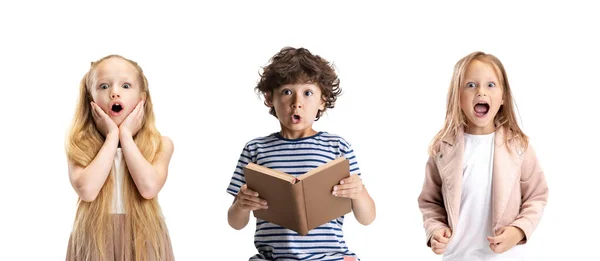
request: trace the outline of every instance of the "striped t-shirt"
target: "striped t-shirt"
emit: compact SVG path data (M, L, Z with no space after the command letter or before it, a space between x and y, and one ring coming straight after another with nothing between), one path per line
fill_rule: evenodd
M241 186L245 184L245 178L242 169L250 162L290 174L298 176L307 172L338 157L343 156L350 161L350 174L361 174L351 145L341 137L327 132L319 132L313 136L297 139L285 139L278 133L274 133L268 136L254 139L247 143L241 154L229 186L227 192L236 196ZM257 218L254 243L259 253L249 259L252 261L265 260L343 260L344 256L350 256L357 258L355 254L348 249L344 240L342 227L344 215L312 230L305 236L300 236L296 232Z

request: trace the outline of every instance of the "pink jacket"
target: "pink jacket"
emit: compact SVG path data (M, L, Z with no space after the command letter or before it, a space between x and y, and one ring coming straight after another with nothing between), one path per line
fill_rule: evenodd
M524 244L530 237L540 221L545 206L547 202L548 190L544 175L531 145L525 150L509 139L507 147L504 143L504 128L499 128L496 132L493 164L492 191L492 218L493 232L504 226L514 226L519 228L525 233L525 238L518 244ZM439 152L434 157L430 157L426 165L426 175L422 191L418 199L419 207L422 212L428 247L430 245L430 239L434 231L444 227L449 227L453 232L458 220L460 207L464 148L464 134L461 130L455 139L443 139Z

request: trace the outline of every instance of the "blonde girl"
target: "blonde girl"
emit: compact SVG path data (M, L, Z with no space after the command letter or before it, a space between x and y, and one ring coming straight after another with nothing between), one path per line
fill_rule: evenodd
M73 229L69 242L66 261L121 261L172 260L174 259L166 225L156 197L166 181L169 163L174 149L170 139L160 134L156 128L152 102L146 77L138 64L119 55L110 55L92 63L90 68L81 81L77 107L66 145L70 181L79 198Z
M425 181L418 202L422 213L428 246L437 254L444 254L443 260L520 260L524 257L523 246L530 239L540 220L547 201L548 189L543 172L528 138L521 129L516 120L512 95L505 69L499 59L492 55L481 52L473 52L456 63L447 98L447 108L444 126L434 138L429 148L430 157L426 165Z

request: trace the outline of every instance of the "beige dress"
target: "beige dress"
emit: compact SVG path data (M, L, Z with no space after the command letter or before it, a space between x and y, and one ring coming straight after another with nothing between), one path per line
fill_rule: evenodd
M132 232L125 228L126 219L126 215L124 207L122 186L125 176L124 176L126 165L121 148L118 148L114 161L115 171L115 191L113 205L111 213L114 228L112 234L108 234L108 239L106 253L107 261L134 261L133 248L131 237L126 235ZM66 259L68 261L103 261L97 251L91 250L95 253L90 260L86 260L82 257L77 257L75 253L75 246L73 246L73 242L69 240ZM174 261L174 257L169 235L166 232L164 240L166 244L162 246L166 256L159 260L153 258L147 261ZM149 257L152 249L148 247Z

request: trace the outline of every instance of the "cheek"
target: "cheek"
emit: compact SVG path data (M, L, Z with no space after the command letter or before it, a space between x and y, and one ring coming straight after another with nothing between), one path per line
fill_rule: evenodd
M460 98L459 100L462 111L467 110L472 106L472 100L473 100L469 93L464 91L460 93Z
M271 102L272 105L276 110L280 110L282 106L283 102L282 103L281 99L273 99Z
M90 95L91 100L97 103L99 102L98 99L99 101L99 97L97 93L93 92Z
M495 104L496 102L497 106L499 106L503 104L503 93L502 91L498 91L498 93L496 94L494 98L495 98Z
M138 99L133 99L129 101L127 105L126 111L129 111L130 112L134 110L137 105L138 105L139 101Z

